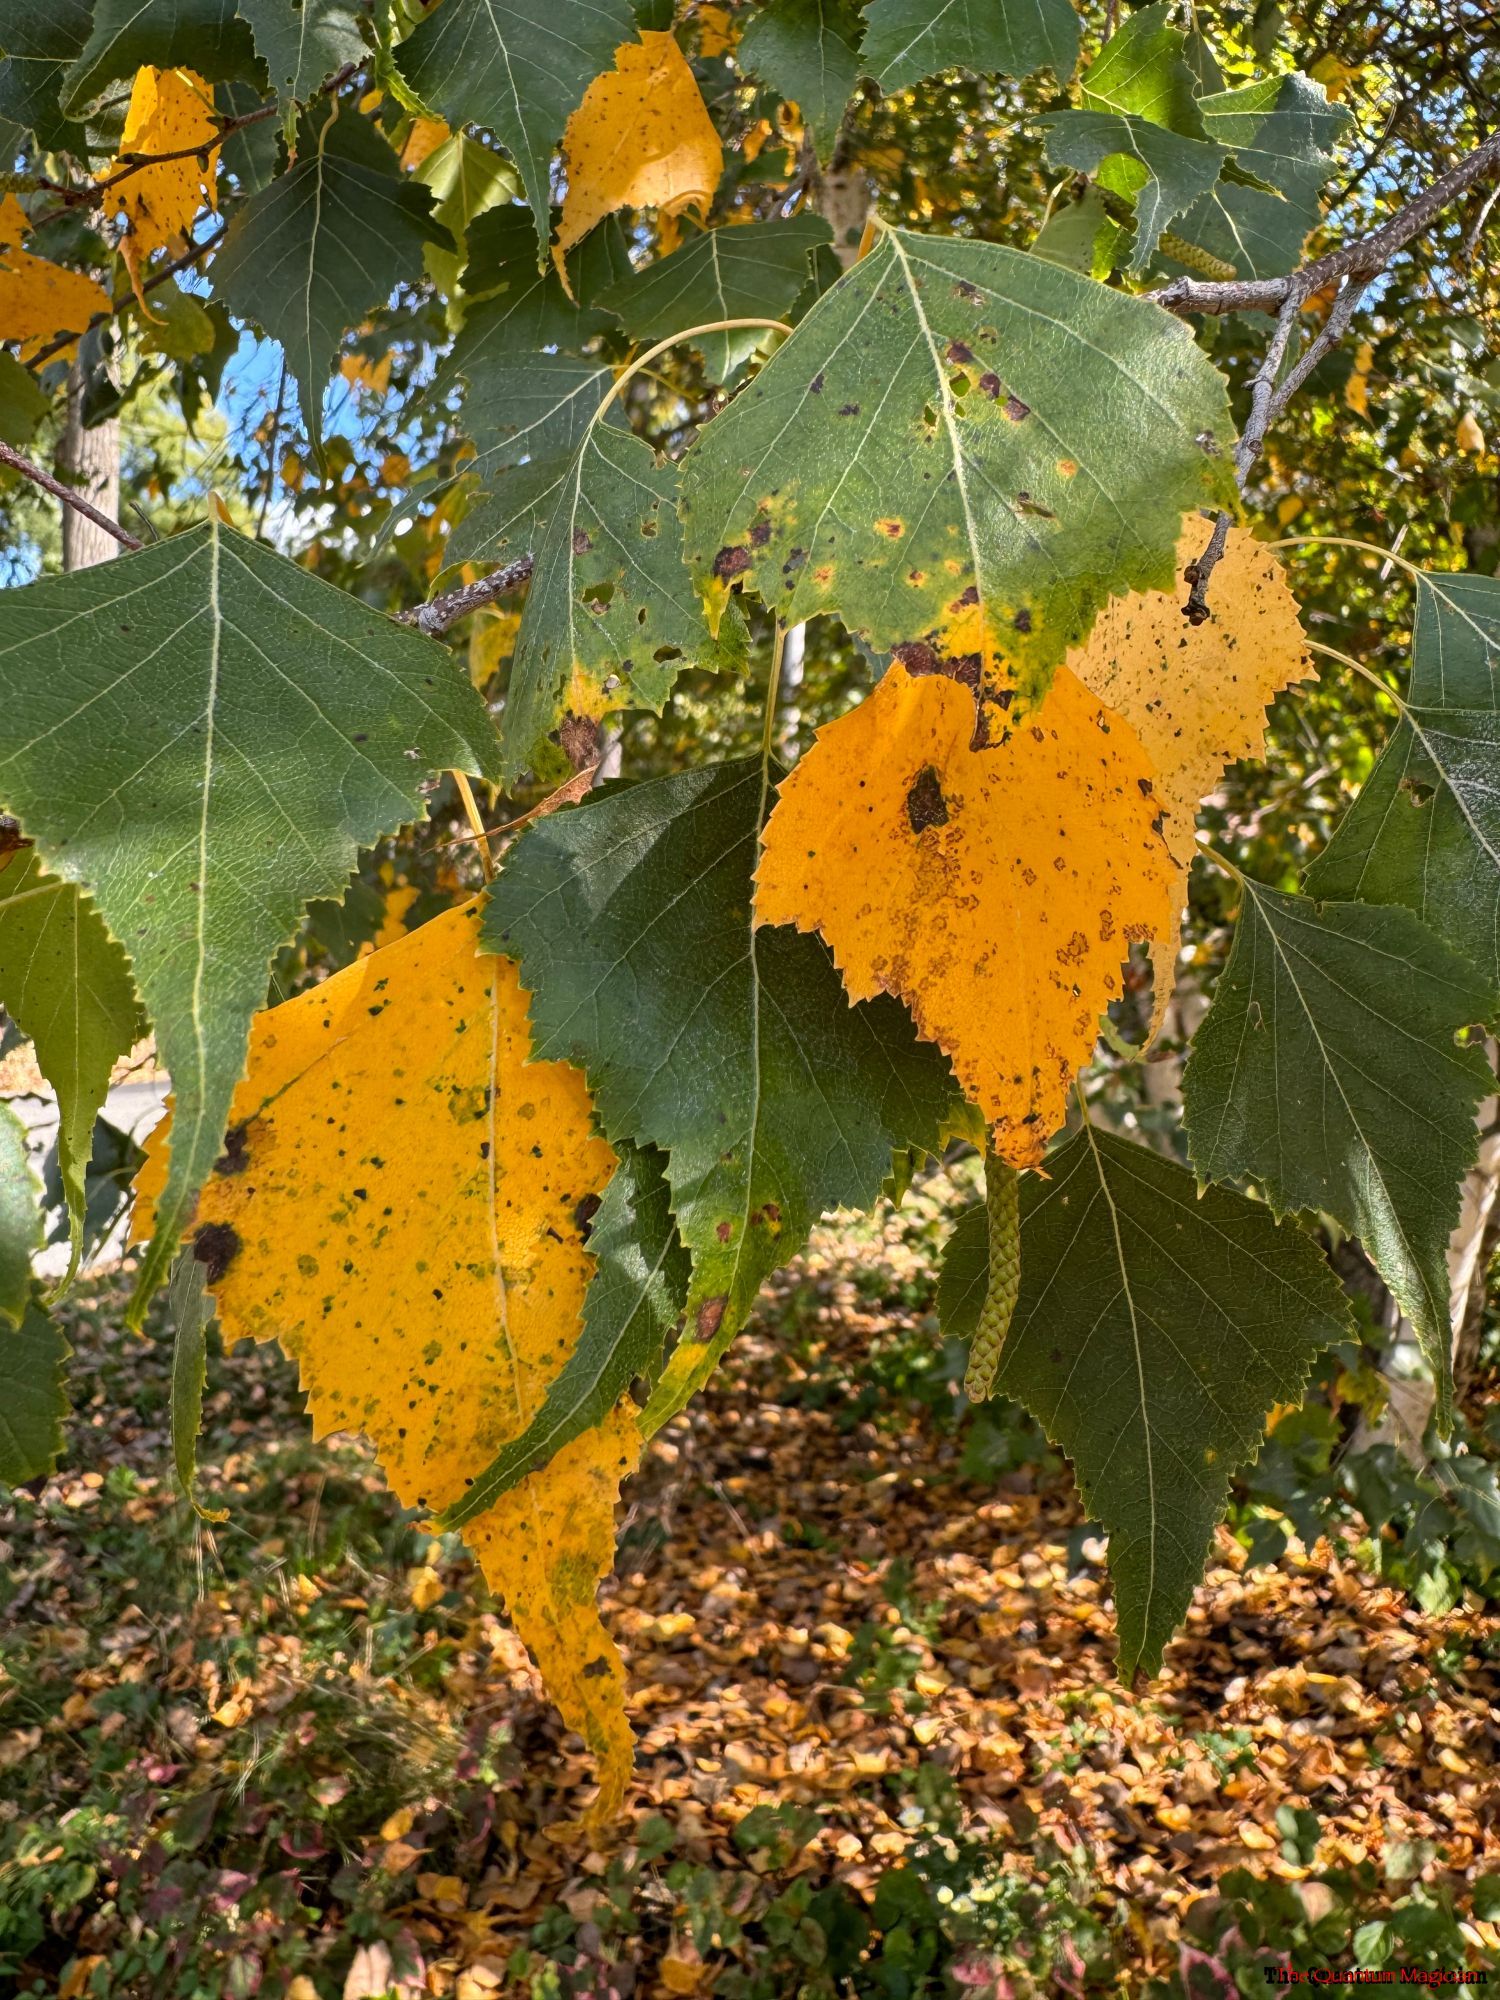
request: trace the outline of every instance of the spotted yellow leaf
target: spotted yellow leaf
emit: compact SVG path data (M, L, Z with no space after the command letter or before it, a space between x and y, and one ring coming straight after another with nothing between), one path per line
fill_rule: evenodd
M1121 990L1121 965L1131 941L1162 934L1171 920L1178 872L1160 832L1150 763L1136 733L1062 667L1043 706L984 748L975 748L975 701L969 689L944 675L915 675L897 662L863 704L826 727L783 785L767 827L757 882L756 919L823 933L854 1000L889 991L907 1002L920 1033L948 1053L961 1086L992 1124L995 1152L1013 1167L1034 1167L1065 1114L1067 1088L1092 1051L1099 1014Z
M567 186L553 259L566 284L564 257L602 218L620 209L654 208L671 218L690 208L705 214L724 167L721 144L688 63L670 32L643 31L639 42L619 45L614 70L594 79L568 122L564 138Z
M20 343L22 358L59 335L81 333L98 314L112 311L110 295L87 274L61 266L21 248L31 223L13 194L0 201L0 341Z
M1194 627L1182 615L1186 585L1111 600L1101 613L1087 642L1068 656L1070 668L1091 692L1134 727L1155 770L1155 789L1166 847L1183 874L1173 898L1171 924L1153 938L1156 978L1151 1035L1157 1032L1172 992L1187 868L1193 856L1198 805L1232 761L1259 755L1264 745L1267 705L1284 689L1316 675L1304 641L1298 610L1276 555L1247 531L1233 528L1207 590L1211 618ZM1205 521L1192 520L1180 540L1177 559L1179 573L1202 554L1210 532Z
M532 1062L526 998L511 960L477 953L478 904L448 912L257 1019L221 1165L199 1199L193 1253L206 1264L227 1338L276 1339L297 1362L317 1434L363 1429L402 1504L439 1512L529 1423L578 1337L583 1297L595 1263L582 1241L592 1197L608 1182L616 1157L591 1128L591 1101L581 1073L565 1061ZM599 1761L602 1813L618 1803L632 1763L622 1664L594 1606L596 1584L614 1560L614 1501L640 1450L636 1414L629 1400L475 1519L464 1531L569 1722ZM138 1183L136 1231L147 1232L166 1153L158 1127Z
M152 254L187 233L201 206L216 207L215 186L219 153L211 87L187 69L157 69L148 65L137 70L121 138L119 155L101 177L107 180L131 165L133 156L182 153L185 148L200 147L199 152L137 169L103 194L104 215L125 219L120 251L139 295L143 269Z

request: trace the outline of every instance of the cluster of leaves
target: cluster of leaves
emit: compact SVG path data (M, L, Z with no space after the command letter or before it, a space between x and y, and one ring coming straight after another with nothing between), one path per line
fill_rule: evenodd
M1351 1317L1304 1215L1358 1238L1422 1340L1449 1420L1447 1246L1491 1073L1468 1033L1500 1012L1494 675L1500 584L1422 573L1410 684L1382 759L1301 892L1239 872L1236 939L1184 1079L1188 1166L1069 1112L1133 944L1154 946L1158 1017L1169 996L1199 800L1264 740L1266 704L1312 672L1289 590L1271 553L1235 529L1205 624L1183 627L1177 578L1234 492L1229 389L1191 329L1137 289L1176 267L1276 276L1299 259L1343 122L1317 83L1287 71L1229 89L1212 50L1153 5L1131 15L1046 124L1047 159L1090 176L1029 249L873 221L859 257L815 215L723 214L675 249L686 215L707 223L732 169L683 45L623 5L449 0L430 14L273 0L198 9L15 9L0 85L26 171L0 213L0 329L30 390L117 301L88 272L119 253L129 295L209 390L221 326L248 321L281 344L313 454L330 464L321 399L343 342L393 299L443 299L459 330L421 395L461 393L466 449L414 488L394 527L464 513L442 559L529 575L498 722L452 654L231 527L223 515L109 564L17 592L0 647L0 806L18 822L0 869L0 996L60 1096L60 1172L80 1242L90 1133L115 1060L149 1022L176 1097L137 1183L137 1322L181 1251L179 1462L188 1480L208 1287L228 1332L278 1340L296 1359L318 1429L364 1428L400 1497L465 1530L617 1802L630 1766L621 1663L591 1600L613 1551L613 1503L646 1438L682 1409L823 1211L865 1207L960 1135L986 1146L1002 1201L954 1232L942 1310L952 1332L1010 1327L984 1371L1041 1418L1109 1534L1124 1674L1153 1669L1190 1596L1233 1475ZM736 678L767 628L772 663L761 752L568 796L513 843L493 887L266 1010L267 969L370 849L416 819L444 770L509 787L591 769L607 715L662 708L685 670ZM860 76L893 93L942 70L1071 73L1077 26L1070 6L840 9L767 0L708 54L806 125L812 187ZM59 1448L63 1346L27 1273L40 1213L9 1115L0 1244L11 1481L46 1470ZM881 669L877 687L785 776L771 753L783 634L812 617L836 620ZM621 421L629 384L668 341L691 341L724 407L671 459ZM204 307L162 263L223 199ZM637 269L615 217L645 209L664 253ZM102 152L116 164L82 182L56 165ZM567 186L554 229L550 162L560 144Z

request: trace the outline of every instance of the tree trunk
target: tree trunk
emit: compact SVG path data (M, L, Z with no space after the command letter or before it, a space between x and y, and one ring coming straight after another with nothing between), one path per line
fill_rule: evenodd
M57 454L58 474L111 519L118 518L120 478L120 425L117 417L85 429L83 417L88 375L81 347L70 368L67 391L67 419ZM93 566L120 554L120 543L71 507L64 507L62 517L63 566L68 572Z

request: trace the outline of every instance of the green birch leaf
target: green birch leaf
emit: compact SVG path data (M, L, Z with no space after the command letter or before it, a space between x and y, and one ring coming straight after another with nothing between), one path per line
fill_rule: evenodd
M1171 586L1182 515L1195 506L1232 503L1231 423L1224 382L1174 316L1046 260L1001 246L881 228L875 247L827 293L733 402L704 428L684 460L682 515L687 553L715 613L738 578L789 624L830 612L873 648L921 669L950 660L961 676L1039 696L1067 650L1082 640L1111 593Z
M39 386L31 372L11 353L4 352L0 354L0 439L18 449L27 447L42 419L51 408L51 399Z
M265 1000L268 964L311 900L341 892L362 848L423 816L423 785L432 769L454 766L494 775L494 743L484 706L447 650L401 628L272 551L210 523L99 567L39 581L8 593L0 662L0 701L8 721L0 756L0 806L19 817L47 867L83 888L126 953L173 1083L176 1101L168 1179L130 1313L134 1325L160 1282L222 1141L231 1094L243 1068L250 1018Z
M9 120L34 134L46 148L67 151L80 137L61 112L59 99L66 72L83 52L92 28L91 0L7 0L0 32L0 120Z
M604 362L543 353L523 362L494 364L474 373L462 420L476 444L476 456L461 466L458 474L481 491L454 532L447 551L447 564L471 560L501 561L533 548L564 494L578 452L614 379ZM619 423L618 410L610 411L607 422Z
M553 456L505 470L472 498L450 536L445 553L445 571L466 562L507 563L533 552L567 485L572 460L566 456Z
M322 398L344 333L386 300L399 283L422 281L424 247L433 241L451 248L451 239L431 221L431 192L398 171L395 156L371 121L337 102L318 105L299 121L296 163L238 210L211 271L215 292L233 312L281 343L298 388L304 422L315 447L320 449Z
M673 1220L664 1157L653 1148L638 1148L626 1142L619 1147L620 1161L589 1227L587 1246L598 1264L584 1301L582 1330L577 1343L528 1428L502 1451L443 1518L444 1529L461 1528L577 1437L601 1424L635 1379L655 1375L668 1337L683 1314L691 1268Z
M17 1328L0 1323L0 1485L13 1487L51 1473L63 1446L62 1426L69 1409L64 1366L72 1351L64 1336L34 1297Z
M936 0L869 0L861 67L888 96L939 72L961 68L977 75L1026 76L1042 68L1050 69L1061 83L1072 75L1078 54L1079 19L1071 0Z
M532 211L538 266L546 263L550 230L550 165L568 118L594 78L612 67L617 46L635 38L635 22L628 0L445 0L396 50L396 64L414 97L456 129L471 123L493 133L517 165Z
M464 305L462 278L469 261L468 231L483 214L499 211L519 194L519 181L513 165L498 152L461 132L446 139L415 169L413 177L433 192L434 200L433 219L452 236L456 248L451 252L429 243L423 256L428 274L450 302L450 314ZM516 211L528 220L526 211Z
M21 850L0 873L0 1004L34 1045L38 1066L58 1097L58 1162L70 1223L70 1280L80 1259L86 1203L86 1178L93 1144L94 1122L106 1098L112 1067L145 1031L145 1021L131 979L128 961L91 902L72 883L47 873L33 850Z
M767 799L759 760L750 759L594 793L586 803L538 822L518 841L491 893L484 934L488 947L517 957L530 994L536 1058L565 1056L585 1069L602 1126L613 1141L656 1146L667 1155L673 1214L693 1265L686 1332L644 1420L653 1429L704 1379L748 1312L764 1278L799 1250L820 1213L834 1206L867 1207L877 1196L899 1145L937 1152L959 1108L948 1062L933 1045L918 1043L905 1010L887 997L850 1007L828 948L815 935L753 927L752 876Z
M1262 184L1253 186L1225 177L1175 224L1176 233L1231 265L1242 278L1283 275L1300 262L1306 238L1321 216L1320 191L1334 168L1336 148L1348 120L1344 109L1329 102L1321 87L1304 76L1288 75L1199 98L1199 108L1208 136L1232 152L1237 169Z
M1081 97L1085 110L1125 114L1191 138L1202 140L1208 136L1199 106L1194 74L1186 59L1186 37L1169 23L1176 10L1174 0L1156 0L1156 4L1135 11L1111 38L1081 79Z
M1209 1012L1197 1031L1184 1073L1184 1120L1191 1160L1202 1180L1254 1179L1278 1213L1323 1210L1358 1238L1415 1329L1437 1383L1440 1422L1451 1422L1447 1243L1459 1219L1461 1180L1477 1154L1475 1107L1495 1085L1481 1048L1455 1046L1459 1030L1495 1016L1496 990L1406 909L1313 901L1246 880L1231 954Z
M862 68L859 49L863 24L855 0L765 0L752 14L739 42L735 60L743 73L761 78L784 99L797 104L821 163L827 165Z
M405 516L438 500L457 483L479 492L449 544L447 563L506 559L530 550L556 499L585 432L612 385L613 373L603 360L582 358L582 350L614 322L612 315L569 298L551 267L537 271L529 211L506 205L478 217L469 235L469 260L462 283L468 303L462 327L425 400L438 404L460 383L465 397L458 425L474 444L476 456L461 463L449 478L414 491L394 514L388 533ZM579 256L569 260L576 295L588 299L596 276L584 252L612 237L608 228L595 231Z
M239 14L250 26L257 52L265 65L271 87L282 104L306 103L330 77L350 64L365 61L372 48L361 26L371 22L372 10L368 0L237 0Z
M1043 225L1032 246L1032 254L1103 281L1119 263L1119 250L1128 230L1112 218L1098 189L1088 186L1075 201L1058 207Z
M1048 1156L1046 1179L1028 1173L1021 1183L1021 1284L994 1387L1029 1408L1073 1462L1083 1505L1107 1529L1118 1626L1118 1669L1122 1680L1159 1671L1163 1647L1189 1607L1235 1472L1255 1455L1273 1405L1300 1402L1314 1355L1354 1331L1348 1303L1313 1239L1235 1191L1210 1187L1199 1197L1192 1175L1174 1161L1091 1125ZM960 1217L945 1255L939 1302L945 1336L971 1339L986 1289L988 1248L983 1204Z
M0 1099L0 1340L9 1336L5 1321L18 1326L26 1312L31 1286L31 1259L43 1244L43 1221L40 1201L41 1187L32 1170L27 1153L25 1125L9 1104Z
M494 207L476 220L468 238L469 253L461 284L466 302L464 324L443 374L470 377L484 368L527 361L546 348L578 355L592 339L614 323L611 314L578 303L586 295L580 281L581 252L568 260L575 296L569 297L551 263L539 272L535 261L533 224L528 210L513 203Z
M209 1292L206 1266L188 1248L179 1253L173 1266L168 1291L168 1309L174 1332L170 1403L170 1417L174 1463L181 1491L198 1516L212 1522L227 1518L226 1511L204 1509L196 1493L197 1449L202 1422L202 1402L206 1376L207 1329L214 1313L214 1300Z
M1240 168L1316 219L1320 192L1334 170L1337 149L1350 118L1346 108L1329 101L1322 86L1306 76L1295 74L1271 77L1246 86L1201 97L1197 104L1207 136L1232 152Z
M1315 897L1404 905L1423 919L1449 946L1475 963L1487 978L1500 985L1500 676L1500 579L1477 575L1422 574L1418 577L1411 674L1405 706L1378 763L1327 847L1307 873L1306 887Z
M600 294L599 304L616 313L633 340L651 344L686 329L724 319L753 317L786 319L808 283L817 246L831 244L831 230L822 219L807 213L788 220L706 229L677 251L632 274ZM724 386L732 382L766 334L751 328L697 336L690 345L702 356L708 381Z
M189 68L210 84L231 79L256 80L258 67L250 28L236 13L236 0L96 0L88 40L65 75L61 108L68 117L78 118L114 83L130 80L140 66Z
M736 606L712 636L683 561L677 510L678 468L623 428L594 423L571 464L537 544L531 585L517 638L502 725L502 767L509 779L534 766L533 752L564 721L593 725L615 709L648 708L659 715L678 675L689 668L736 673L744 668L748 637Z
M1164 228L1216 185L1226 153L1216 145L1184 136L1140 118L1120 113L1081 110L1064 112L1041 122L1047 134L1045 154L1049 164L1070 166L1094 176L1103 187L1135 203L1135 236L1128 271L1137 276L1149 266Z

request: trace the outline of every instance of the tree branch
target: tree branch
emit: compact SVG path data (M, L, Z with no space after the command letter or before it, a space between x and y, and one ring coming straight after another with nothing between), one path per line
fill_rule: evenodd
M517 588L531 577L534 559L529 553L517 557L487 577L444 594L423 605L396 614L396 621L432 636L442 633L465 616Z
M1421 234L1451 201L1500 160L1500 134L1498 130L1375 232L1281 277L1266 280L1211 282L1182 278L1151 296L1166 309L1182 313L1222 313L1240 310L1277 311L1276 325L1261 364L1250 383L1251 411L1235 453L1236 482L1242 493L1269 430L1321 359L1342 337L1371 282L1405 246ZM1211 615L1206 600L1209 579L1226 546L1230 516L1219 513L1204 553L1184 571L1190 592L1182 612L1191 625L1200 625ZM1284 378L1281 373L1296 320L1307 300L1330 284L1341 287L1320 329Z
M1353 276L1368 280L1379 273L1457 197L1482 176L1500 165L1500 131L1495 132L1381 227L1283 277L1219 282L1181 278L1149 296L1166 309L1178 313L1222 314L1237 311L1277 312L1295 290L1305 299L1327 286Z
M113 300L110 311L97 313L83 330L61 334L29 358L26 364L34 373L49 360L93 329L107 322L137 301L133 292ZM147 293L168 282L179 272L192 266L219 245L227 230L227 224L222 224L213 234L199 243L194 244L184 253L145 281L141 289Z
M126 550L139 551L144 545L116 522L96 508L73 488L60 481L10 446L0 440L0 464L17 472L56 498L117 540Z

